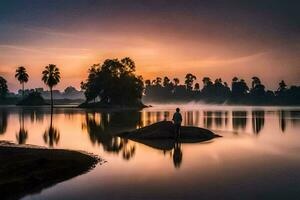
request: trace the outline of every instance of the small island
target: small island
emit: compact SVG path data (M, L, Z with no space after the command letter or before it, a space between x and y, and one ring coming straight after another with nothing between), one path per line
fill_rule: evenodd
M223 137L216 134L207 129L197 127L189 126L182 126L181 129L180 138L177 140L175 140L174 133L174 124L170 121L161 121L145 127L129 132L120 133L119 136L120 137L132 140L160 150L171 150L174 146L175 143L192 143L203 142L211 140L218 137Z
M49 149L41 147L28 145L18 145L4 141L0 141L0 160L1 164L0 169L0 176L1 198L18 199L26 195L40 192L41 190L45 188L87 172L93 168L97 163L101 161L98 157L82 152L58 149Z
M142 103L142 99L144 87L142 76L137 76L135 73L136 67L134 61L128 57L126 57L120 60L118 59L108 59L103 62L103 64L95 64L90 67L87 81L81 83L81 87L84 92L85 98L86 96L86 101L78 106L81 108L94 108L124 110L132 109L137 110L147 107Z

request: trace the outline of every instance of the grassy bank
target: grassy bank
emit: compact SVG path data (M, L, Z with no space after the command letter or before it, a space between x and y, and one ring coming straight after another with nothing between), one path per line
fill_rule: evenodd
M43 189L58 183L69 179L84 173L93 168L100 160L100 159L95 156L89 155L85 153L70 150L52 149L41 148L34 146L30 146L24 145L20 146L4 142L0 142L0 189L1 199L18 199L26 195L40 192Z

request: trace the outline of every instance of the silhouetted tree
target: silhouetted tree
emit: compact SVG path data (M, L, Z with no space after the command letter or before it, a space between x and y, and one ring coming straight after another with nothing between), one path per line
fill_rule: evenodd
M154 80L155 85L157 85L161 86L162 80L163 79L159 77L155 77L157 78Z
M1 110L0 113L0 135L5 133L7 128L8 120L8 112L5 110Z
M8 93L7 81L2 77L0 75L0 99L4 99Z
M244 80L245 79L238 80L237 76L236 78L235 76L232 80L232 96L234 99L235 100L239 100L247 95L247 94L249 90L249 88Z
M278 91L283 92L285 91L287 86L285 82L284 81L283 79L279 84L279 86Z
M50 88L51 106L52 109L53 107L53 96L52 91L53 87L59 83L60 81L60 73L58 68L53 64L49 64L49 65L45 67L45 69L42 73L43 76L42 77L43 82Z
M192 75L194 74L189 73L187 75L186 73L185 79L185 83L187 90L192 90L192 88L194 80L196 80L196 76Z
M175 78L173 79L175 86L178 86L180 82L181 81L177 78Z
M145 83L146 87L151 85L151 80L146 80Z
M250 93L252 97L252 99L258 103L261 103L262 99L265 95L265 86L263 85L258 77L252 77L252 87L250 91Z
M22 66L21 66L19 67L18 67L16 71L15 78L17 78L20 83L21 85L22 83L22 97L24 97L24 83L27 83L28 81L29 76L26 71L26 68Z
M127 57L120 61L117 59L109 59L105 60L103 64L96 64L91 67L89 71L88 79L84 82L81 83L81 88L85 91L86 103L98 97L100 101L100 103L109 104L129 105L132 104L140 103L144 88L143 80L141 76L136 76L134 72L136 67L134 61ZM158 79L156 84L160 84L161 80L162 79Z

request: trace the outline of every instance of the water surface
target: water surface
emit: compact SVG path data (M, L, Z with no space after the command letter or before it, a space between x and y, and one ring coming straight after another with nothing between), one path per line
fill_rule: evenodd
M120 112L106 113L90 110L67 108L56 108L51 119L50 109L46 107L34 108L0 107L0 140L9 140L18 143L34 144L54 148L62 148L89 151L100 156L109 162L98 166L90 172L43 190L41 193L27 196L23 199L184 199L293 199L300 199L300 107L245 107L189 105L181 106L185 125L191 125L207 128L224 137L202 143L174 145L174 149L155 149L145 145L116 137L117 133L142 127L163 120L170 120L177 105L159 105L136 112Z

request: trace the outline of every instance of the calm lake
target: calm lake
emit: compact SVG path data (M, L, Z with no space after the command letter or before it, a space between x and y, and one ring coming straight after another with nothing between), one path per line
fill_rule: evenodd
M49 108L34 108L0 107L0 140L7 140L19 143L33 144L55 148L62 148L87 151L101 156L106 162L87 173L45 189L41 193L27 196L23 199L149 199L300 199L300 107L254 107L187 105L181 107L184 125L191 125L207 128L218 134L224 136L204 143L182 144L177 145L172 148L155 148L131 141L114 137L115 133L131 130L164 120L170 120L177 105L157 105L138 112L122 112L104 113L91 110L72 108L55 108L52 120L52 127L55 131L49 134L49 129L51 116Z

